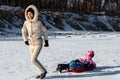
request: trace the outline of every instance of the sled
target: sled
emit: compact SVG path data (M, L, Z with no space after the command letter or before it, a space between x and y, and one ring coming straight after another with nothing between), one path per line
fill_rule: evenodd
M73 72L78 73L88 71L92 70L96 67L90 66L92 67L86 68L74 69L68 70L68 72Z

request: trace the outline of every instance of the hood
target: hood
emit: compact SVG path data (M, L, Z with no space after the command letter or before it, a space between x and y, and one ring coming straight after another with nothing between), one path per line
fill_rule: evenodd
M27 21L37 21L38 19L38 8L37 10L36 6L32 5L30 5L26 8L25 13L25 17ZM34 10L34 18L31 20L28 19L27 15L27 11L30 7L31 8Z
M92 58L94 57L94 51L92 50L87 50L89 51L85 54L88 56Z

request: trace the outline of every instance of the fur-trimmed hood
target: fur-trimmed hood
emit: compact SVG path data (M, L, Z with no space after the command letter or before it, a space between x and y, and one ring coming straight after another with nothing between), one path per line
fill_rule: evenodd
M25 13L25 17L27 21L37 21L38 19L38 8L37 10L36 6L32 5L30 5L26 8ZM27 15L27 11L30 7L31 8L34 10L34 18L31 20L28 19Z

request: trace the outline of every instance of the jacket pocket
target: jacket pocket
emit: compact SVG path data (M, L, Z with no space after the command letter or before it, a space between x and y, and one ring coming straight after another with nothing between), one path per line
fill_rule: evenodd
M35 40L35 45L41 45L43 43L42 38L39 38Z
M34 45L33 42L33 40L32 39L28 39L29 46L30 45Z

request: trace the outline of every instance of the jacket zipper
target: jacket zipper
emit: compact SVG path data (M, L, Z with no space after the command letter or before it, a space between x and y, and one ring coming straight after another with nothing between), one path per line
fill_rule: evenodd
M32 24L32 20L31 22L31 35L33 44L35 47L35 42L33 36L32 38L33 33Z

